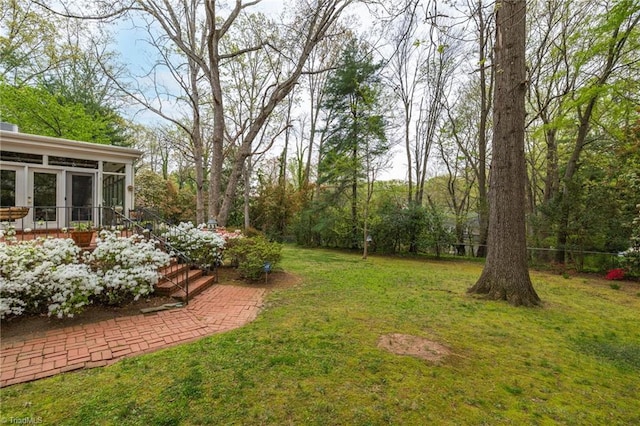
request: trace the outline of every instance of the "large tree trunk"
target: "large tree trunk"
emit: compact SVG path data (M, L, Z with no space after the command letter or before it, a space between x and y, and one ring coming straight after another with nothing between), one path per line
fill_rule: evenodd
M244 229L247 230L251 227L250 206L250 194L251 186L250 188L251 181L251 177L253 170L253 163L250 157L246 162L244 172Z
M207 0L205 5L207 28L207 51L209 63L208 75L213 103L213 126L210 179L209 186L208 219L216 219L220 212L224 143L224 110L220 72L219 40L228 29L228 25L234 20L239 10L239 5L227 19L220 30L216 29L217 21L215 1ZM221 225L227 225L225 220Z
M514 305L532 306L540 304L540 300L533 287L528 273L525 220L525 194L526 170L524 152L525 102L526 83L525 66L525 0L504 0L496 2L496 14L494 127L493 153L490 180L489 201L490 205L487 261L478 282L468 290L469 293L486 295L488 299L505 300Z
M192 152L194 157L194 161L196 186L196 223L200 224L205 222L204 187L205 174L204 173L204 150L202 132L200 110L200 93L198 87L198 72L197 65L194 61L189 60L190 83L191 91L191 98L194 106L192 112L193 128L191 136L192 142Z
M586 139L590 126L590 120L598 97L593 96L588 103L584 113L579 107L578 114L580 121L576 143L566 167L562 184L562 189L559 194L560 198L560 215L558 223L556 261L563 264L566 260L567 244L569 238L569 220L571 212L572 184L573 179L579 168L579 159L587 143Z
M352 229L351 236L351 249L358 249L358 239L359 239L357 210L358 194L358 171L355 167L352 174L351 189L351 225ZM358 128L358 120L359 118L357 112L353 112L354 126L352 140L358 140L359 133ZM358 143L355 143L352 149L352 160L355 165L358 160L359 154Z

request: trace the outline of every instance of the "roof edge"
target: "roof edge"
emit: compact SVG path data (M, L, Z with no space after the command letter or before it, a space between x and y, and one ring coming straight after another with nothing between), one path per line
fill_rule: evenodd
M99 151L117 154L123 154L140 157L145 152L135 148L122 147L113 145L109 145L59 138L4 130L0 130L0 147L3 141L29 143L33 145L50 145L54 144L58 147L65 147L79 149L83 150L86 149L94 151Z

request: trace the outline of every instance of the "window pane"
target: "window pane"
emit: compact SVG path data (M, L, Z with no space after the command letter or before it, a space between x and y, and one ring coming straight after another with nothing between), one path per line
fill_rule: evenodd
M42 164L43 160L43 156L42 155L22 153L7 151L0 151L0 160L6 161L37 164Z
M125 176L109 175L105 175L103 179L103 205L112 207L119 206L124 206Z
M109 162L105 162L103 165L103 170L104 172L113 173L125 173L125 164Z
M90 160L79 159L64 157L49 156L48 160L48 164L50 165L65 166L83 168L98 169L98 161Z
M93 202L93 176L72 175L72 221L88 221L93 220L92 210Z

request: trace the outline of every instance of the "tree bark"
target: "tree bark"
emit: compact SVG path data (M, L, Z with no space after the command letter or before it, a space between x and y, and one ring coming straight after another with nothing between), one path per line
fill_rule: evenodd
M538 306L541 302L533 287L529 275L527 261L525 215L525 199L526 169L524 151L525 105L526 81L525 68L525 24L526 0L503 0L496 3L495 80L493 153L490 177L488 254L485 266L478 282L467 292L484 295L487 299L505 300L516 306Z
M220 210L224 145L224 110L220 72L220 64L219 41L236 17L239 11L240 6L237 2L234 10L218 30L215 0L206 0L205 5L207 29L206 40L209 65L206 69L211 89L211 94L213 102L213 126L210 180L209 184L208 219L215 219L219 216ZM222 226L226 225L226 220L222 220Z
M244 172L244 229L247 230L251 227L250 209L250 191L251 177L253 170L253 163L250 157L246 162Z
M203 142L200 109L200 93L198 87L198 74L197 65L193 61L189 59L189 65L191 92L190 95L193 107L192 113L193 129L191 136L192 142L192 149L194 161L196 184L196 224L205 223L204 186L204 147Z

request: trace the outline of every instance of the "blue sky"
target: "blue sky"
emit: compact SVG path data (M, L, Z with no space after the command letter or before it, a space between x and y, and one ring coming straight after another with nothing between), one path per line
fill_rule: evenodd
M113 29L115 38L115 43L114 48L120 55L119 61L126 65L131 75L136 76L143 75L149 71L154 61L155 49L149 45L146 39L148 35L144 29L144 21L138 17L133 22L129 20L123 20L119 21L115 24ZM135 114L135 121L147 124L163 123L165 121L152 112L142 110L140 106L135 105L127 111L133 120ZM259 11L264 13L277 15L284 10L284 3L280 0L262 0L260 3L247 9L249 11ZM163 78L162 72L159 73L160 81L165 83L169 87L175 87L177 92L179 92L178 86L171 76L167 75Z
M120 54L120 62L126 64L132 75L142 75L150 69L154 59L155 51L145 40L148 36L145 30L137 28L129 21L121 21L114 27L115 43L114 49ZM134 105L127 111L133 120L146 125L154 125L167 124L164 120L154 113L147 110L138 105ZM382 173L380 179L404 179L406 174L406 160L403 156L396 154L388 170ZM278 15L283 12L285 6L282 0L262 0L258 5L251 7L248 11L258 11L268 14ZM181 92L178 86L171 76L160 71L157 79L169 87L169 92L177 94ZM164 105L174 116L177 109L171 106L171 101ZM137 23L142 27L144 23L140 17ZM170 89L175 86L175 90Z

